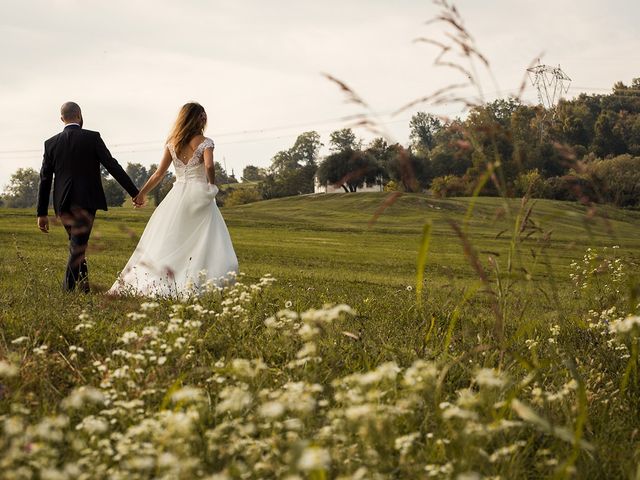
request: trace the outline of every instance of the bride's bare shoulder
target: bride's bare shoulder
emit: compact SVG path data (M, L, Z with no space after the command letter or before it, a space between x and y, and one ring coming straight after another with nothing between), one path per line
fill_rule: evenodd
M193 137L190 142L189 142L192 147L195 148L206 139L205 135L199 134Z

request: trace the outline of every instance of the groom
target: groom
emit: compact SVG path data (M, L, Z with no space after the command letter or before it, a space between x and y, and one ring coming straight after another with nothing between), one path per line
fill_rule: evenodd
M97 209L108 210L101 181L100 166L101 164L132 197L138 196L138 189L119 164L111 155L99 133L82 128L83 122L82 113L79 105L73 102L68 102L61 106L61 119L65 125L63 131L45 142L43 162L40 173L40 180L37 207L37 221L39 229L44 233L49 232L48 207L51 185L53 180L53 206L69 236L69 256L63 285L65 290L70 291L77 289L85 292L89 291L87 266L85 254Z

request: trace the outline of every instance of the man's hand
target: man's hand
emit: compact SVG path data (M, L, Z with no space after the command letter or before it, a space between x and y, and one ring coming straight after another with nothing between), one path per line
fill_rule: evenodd
M38 216L37 219L38 228L44 233L49 233L49 221L48 216Z
M139 208L143 207L146 203L146 200L145 195L140 194L135 197L132 198L133 204L134 204L134 208Z

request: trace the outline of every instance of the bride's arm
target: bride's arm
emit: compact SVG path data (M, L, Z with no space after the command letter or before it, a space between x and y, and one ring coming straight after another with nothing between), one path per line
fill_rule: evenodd
M213 153L213 147L209 147L204 149L204 160L205 168L209 184L215 184L215 165Z
M144 204L146 195L161 182L172 161L172 158L168 148L165 147L163 157L156 171L149 178L141 189L137 197L134 198L134 202L138 205Z

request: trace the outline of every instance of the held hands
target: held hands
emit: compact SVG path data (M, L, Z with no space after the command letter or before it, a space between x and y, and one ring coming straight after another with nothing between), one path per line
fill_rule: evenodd
M48 216L41 216L37 217L37 224L39 229L44 233L49 233L49 221Z
M134 204L134 208L140 208L146 205L146 196L143 194L138 194L137 196L132 198L133 204Z

